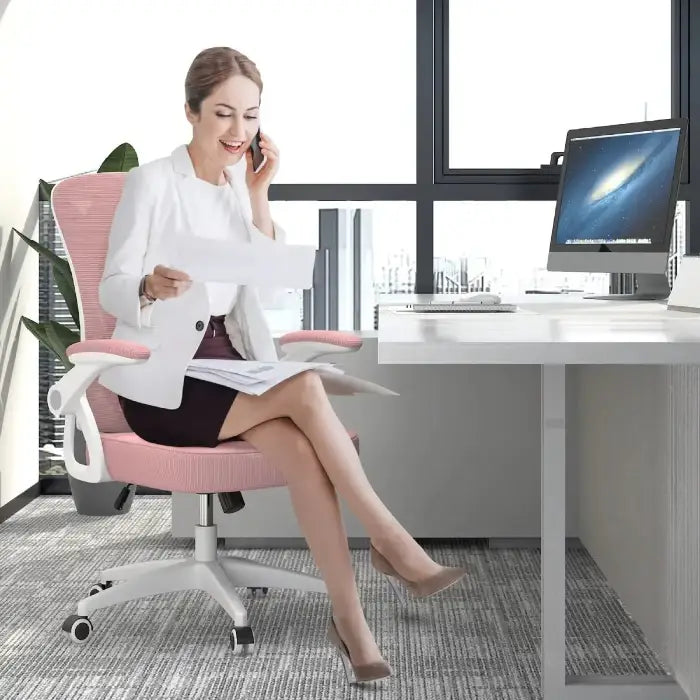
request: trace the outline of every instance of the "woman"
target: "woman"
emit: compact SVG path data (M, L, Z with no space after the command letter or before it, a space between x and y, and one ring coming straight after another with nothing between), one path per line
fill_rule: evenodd
M341 494L371 537L371 561L377 569L401 579L418 596L430 595L458 581L467 570L436 564L386 508L368 481L348 433L335 414L318 375L310 370L287 380L259 396L243 394L222 385L185 377L181 405L173 410L138 402L119 396L127 423L144 439L163 444L213 446L228 439L244 439L277 464L287 480L295 514L325 583L333 607L327 634L346 664L353 667L356 680L371 680L391 675L391 668L385 663L368 627L358 595L338 499ZM203 50L193 61L185 81L187 119L192 124L192 138L186 149L196 181L193 195L205 209L210 229L238 237L241 218L227 183L231 167L245 158L245 178L254 225L264 234L274 239L277 228L271 218L267 191L279 166L279 150L267 133L261 133L260 146L266 161L255 173L249 147L258 130L262 80L253 62L239 52L224 46ZM211 315L209 326L194 356L245 359L234 346L222 321L236 302L237 285L207 283ZM141 280L141 306L179 296L192 282L184 272L159 264ZM117 259L119 251L111 248L107 258Z

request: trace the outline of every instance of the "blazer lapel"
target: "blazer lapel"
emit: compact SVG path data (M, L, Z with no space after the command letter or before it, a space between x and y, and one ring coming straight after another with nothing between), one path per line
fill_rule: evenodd
M225 319L225 326L232 344L247 360L276 361L278 356L271 333L255 288L247 285L240 285L238 299ZM191 194L187 192L188 181L196 175L187 147L183 144L175 149L171 156L175 177L176 187L181 207L181 215L176 223L183 230L196 236L197 213L192 204ZM244 226L247 239L250 243L253 238L251 223L245 214L247 210L243 198L248 196L245 190L244 170L246 163L244 158L238 163L224 169L224 174L236 199Z

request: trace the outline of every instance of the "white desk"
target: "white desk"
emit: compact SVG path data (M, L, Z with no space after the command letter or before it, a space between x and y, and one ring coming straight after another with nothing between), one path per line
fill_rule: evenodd
M503 298L503 302L516 303L520 309L513 313L405 313L389 296L380 300L378 338L378 363L432 364L539 364L541 368L541 626L542 693L545 700L637 700L688 700L684 691L672 677L622 676L565 676L565 374L566 364L700 364L700 314L666 310L666 302L649 302L586 300L580 295L524 295L518 298ZM400 302L430 300L434 295L401 296Z

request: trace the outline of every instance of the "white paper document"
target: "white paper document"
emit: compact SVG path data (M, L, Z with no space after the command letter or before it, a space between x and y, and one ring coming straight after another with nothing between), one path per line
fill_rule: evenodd
M176 233L168 242L171 266L188 274L193 280L203 282L224 282L261 287L278 287L300 289L310 289L313 285L313 271L317 249L313 246L282 244L271 239L269 245L263 242L256 243L236 242Z
M246 394L259 395L290 377L311 369L328 374L344 374L343 370L330 363L318 362L296 362L290 361L264 362L240 360L198 358L191 360L185 372L187 376L228 386Z
M188 376L228 386L246 394L259 395L288 378L304 371L311 369L320 375L324 388L328 394L343 395L351 395L363 393L385 396L399 396L397 392L372 382L345 374L344 370L331 363L286 361L266 362L237 360L197 358L190 361L185 373Z

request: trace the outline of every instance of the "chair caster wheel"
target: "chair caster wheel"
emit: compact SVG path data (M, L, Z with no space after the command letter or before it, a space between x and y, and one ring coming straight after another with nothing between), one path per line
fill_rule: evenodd
M233 652L239 647L243 647L248 651L252 651L254 643L254 639L252 630L250 626L235 626L231 629L230 636L230 643Z
M77 643L83 643L87 641L94 629L92 624L86 616L75 615L71 615L62 623L62 630L66 632L70 636L71 640Z
M113 584L112 581L108 581L104 583L97 583L92 586L89 590L88 594L89 596L94 595L102 591L112 587Z
M267 587L248 587L251 593L251 597L253 597L253 598L257 597L257 591L260 590L262 591L263 595L267 595L269 588Z

